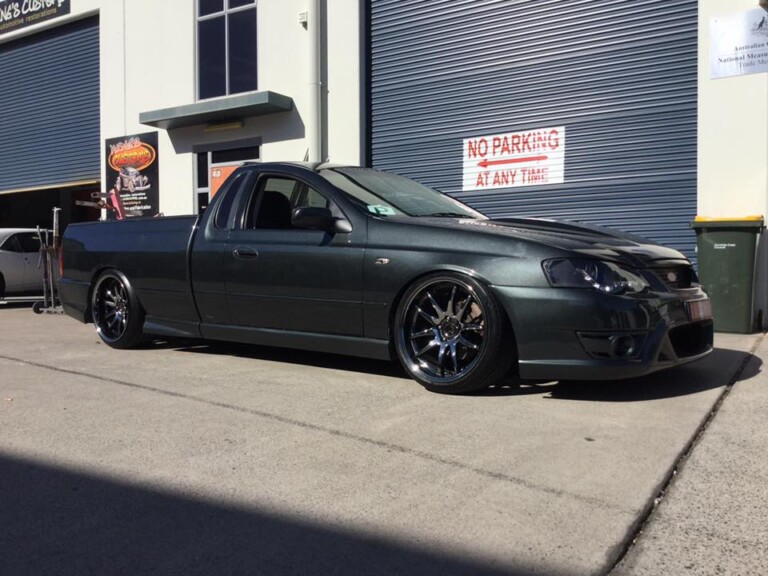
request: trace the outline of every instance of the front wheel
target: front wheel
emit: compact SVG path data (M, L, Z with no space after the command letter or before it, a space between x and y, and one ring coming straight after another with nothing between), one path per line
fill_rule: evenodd
M418 281L406 291L396 313L394 328L395 349L402 365L411 376L431 391L450 393L463 393L478 390L496 383L508 373L515 356L515 350L504 312L486 287L471 277L453 273L432 274Z
M117 271L112 270L103 273L97 279L92 292L91 305L91 311L96 330L101 339L111 347L121 349L136 347L143 343L145 338L142 329L144 318L144 312L124 275Z

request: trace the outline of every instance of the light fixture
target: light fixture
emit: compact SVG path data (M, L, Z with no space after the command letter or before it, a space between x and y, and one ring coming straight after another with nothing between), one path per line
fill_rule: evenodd
M235 121L231 122L214 124L209 124L204 127L204 132L216 132L243 128L244 125L242 121Z

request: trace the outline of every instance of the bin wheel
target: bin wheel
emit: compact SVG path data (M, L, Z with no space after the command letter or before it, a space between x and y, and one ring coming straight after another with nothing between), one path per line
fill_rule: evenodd
M32 309L35 314L42 314L43 310L44 302L41 301L37 301L33 303Z

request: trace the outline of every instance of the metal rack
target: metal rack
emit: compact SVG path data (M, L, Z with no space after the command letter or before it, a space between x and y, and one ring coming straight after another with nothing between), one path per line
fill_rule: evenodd
M43 267L43 300L34 302L32 310L37 314L48 313L63 313L58 294L56 282L56 269L55 262L59 256L60 237L59 232L59 216L60 208L56 207L53 210L53 230L37 228L37 232L40 243L40 254L38 265Z

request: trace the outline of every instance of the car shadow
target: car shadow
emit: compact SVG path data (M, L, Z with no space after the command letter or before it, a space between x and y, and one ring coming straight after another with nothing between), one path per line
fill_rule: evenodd
M428 576L488 575L493 576L521 576L534 573L549 576L565 576L540 565L498 565L447 550L428 549L414 542L373 535L305 517L298 513L283 514L251 502L248 506L217 502L201 494L194 496L155 489L84 471L83 467L68 468L0 453L0 490L7 496L0 507L0 545L3 576L27 576L33 574L56 576L78 576L88 574L145 576L162 574L192 576L256 574L266 576L292 574L324 574ZM261 486L257 492L269 498L269 486ZM311 500L311 487L307 485L307 494Z
M487 396L512 396L537 394L553 399L562 400L602 402L636 402L683 396L717 388L739 381L750 379L761 371L762 362L758 357L746 352L719 348L714 350L710 356L698 362L673 368L641 377L623 380L528 382L511 380L476 394Z
M761 371L762 361L754 355L741 351L717 348L707 358L695 363L676 367L637 378L621 380L591 381L526 381L510 378L496 385L469 395L477 397L494 397L536 395L561 400L612 402L637 402L688 395L724 386L732 382L734 378L744 380L751 378ZM408 380L408 376L398 362L375 360L340 355L235 343L221 342L175 341L156 341L150 346L186 353L224 355L382 376Z
M173 341L156 341L151 346L180 352L231 356L329 369L363 373L405 379L410 379L397 361L387 361L334 354L247 344L224 342L214 342L171 340Z

